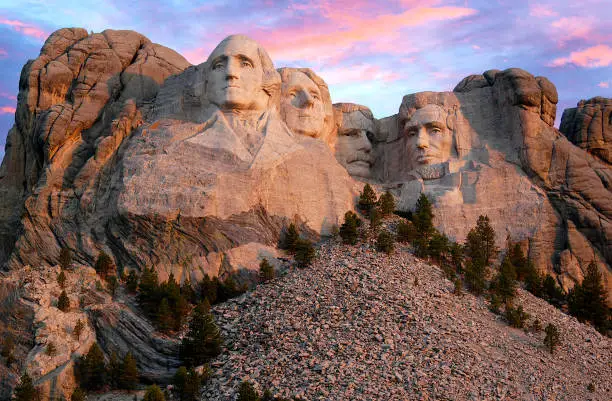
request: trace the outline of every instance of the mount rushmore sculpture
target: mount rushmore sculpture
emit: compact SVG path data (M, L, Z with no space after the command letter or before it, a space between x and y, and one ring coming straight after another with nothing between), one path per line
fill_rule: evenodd
M107 31L90 35L82 29L60 29L48 38L39 57L23 66L15 126L10 130L0 174L0 264L12 269L28 264L56 264L62 247L71 248L78 262L91 265L101 250L108 252L121 270L156 266L162 278L173 272L176 277L198 279L204 274L222 276L238 269L255 269L263 256L274 260L281 233L290 222L297 223L303 235L313 238L329 234L347 210L353 209L364 182L394 194L399 210L411 210L422 192L434 201L437 226L453 240L462 241L479 216L487 213L497 233L498 245L503 248L507 240L521 243L539 269L553 273L566 289L580 281L588 263L594 259L612 289L612 168L605 148L612 141L609 99L596 98L564 113L561 132L553 127L558 94L552 82L519 69L493 70L463 79L452 92L424 92L407 95L398 104L398 114L377 120L365 105L334 103L324 79L307 68L276 68L266 51L255 41L239 34L226 38L214 49L205 63L192 67L182 56L131 31ZM583 125L595 117L603 122L583 135Z

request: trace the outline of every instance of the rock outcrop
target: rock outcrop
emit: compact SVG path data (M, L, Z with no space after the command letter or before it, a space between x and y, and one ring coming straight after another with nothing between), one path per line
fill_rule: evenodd
M596 97L591 99L578 102L577 107L566 109L563 113L560 126L560 130L571 142L608 163L612 163L612 99L600 97Z

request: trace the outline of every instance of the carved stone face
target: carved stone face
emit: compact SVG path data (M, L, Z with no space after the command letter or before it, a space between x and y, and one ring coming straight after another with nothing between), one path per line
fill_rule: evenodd
M262 90L263 70L258 51L259 46L256 42L243 37L231 37L219 44L212 53L209 58L206 92L209 101L217 106L222 110L262 110L266 108L268 95Z
M443 163L450 159L453 141L452 132L448 129L446 120L447 114L445 110L441 107L436 105L428 105L416 111L411 118L405 123L404 132L407 137L407 156L411 169L416 169L427 166Z
M281 114L285 117L285 121L287 125L294 133L314 137L319 137L323 133L325 113L320 91L317 85L305 74L299 71L294 71L289 75L289 79L281 84Z
M368 118L360 111L355 111L350 113L343 113L342 127L339 127L336 145L336 158L340 164L344 166L350 175L360 177L367 178L371 176L371 171L372 159L371 152L372 148L371 141L374 129L374 122Z

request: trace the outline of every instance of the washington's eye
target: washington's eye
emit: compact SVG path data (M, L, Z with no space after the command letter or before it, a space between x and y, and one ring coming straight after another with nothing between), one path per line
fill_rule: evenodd
M218 70L224 67L224 63L220 61L213 63L213 70Z
M434 127L433 129L432 127L432 132L435 133L440 133L442 132L440 128Z
M253 68L253 64L249 61L247 60L243 60L241 64L243 67L252 68Z
M407 136L412 137L416 136L417 132L415 129L409 129L407 132Z

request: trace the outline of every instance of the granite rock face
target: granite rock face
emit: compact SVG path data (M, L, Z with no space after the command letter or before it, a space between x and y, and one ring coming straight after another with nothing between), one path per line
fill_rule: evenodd
M608 163L612 163L612 99L600 97L596 97L588 100L582 100L578 103L576 108L572 108L566 109L563 113L560 126L560 130L571 142Z

